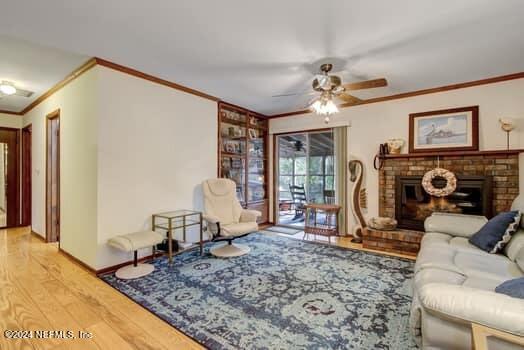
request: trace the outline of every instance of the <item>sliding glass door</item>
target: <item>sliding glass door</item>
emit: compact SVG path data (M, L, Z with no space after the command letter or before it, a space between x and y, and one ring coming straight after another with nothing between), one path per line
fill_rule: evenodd
M332 128L327 130L276 135L276 150L277 158L275 182L277 193L275 206L277 210L276 223L282 225L300 227L304 226L305 213L303 206L307 203L334 203L335 197L335 170L334 137Z

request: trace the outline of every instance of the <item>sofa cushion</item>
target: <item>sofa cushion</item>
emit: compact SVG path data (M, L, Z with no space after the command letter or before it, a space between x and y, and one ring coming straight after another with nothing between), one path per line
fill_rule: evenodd
M426 285L418 291L419 300L423 308L438 316L443 315L448 318L460 320L470 323L476 323L517 335L524 336L524 301L504 295L489 291L480 290L466 287L446 284L434 283Z
M524 257L520 257L516 259L516 262L519 267L524 274Z
M454 236L471 237L476 232L483 227L483 226L488 220L483 216L479 216L459 214L444 213L434 212L431 216L426 219L424 224L426 232L440 232Z
M520 257L524 257L524 230L521 229L514 234L511 239L509 243L504 247L504 253L510 260L515 261Z
M415 287L418 288L425 283L432 282L456 284L493 291L496 286L507 280L522 276L523 272L517 265L502 254L490 254L479 249L468 242L467 238L461 237L454 237L444 234L431 232L424 235L415 267Z
M511 296L512 297L524 299L524 277L519 278L506 281L501 284L495 288L495 292Z
M488 253L482 250L470 243L468 239L463 237L453 237L449 242L450 247L451 247L458 251L466 252L474 254L479 254L483 255Z
M439 243L444 244L449 244L449 241L454 237L452 236L447 234L436 232L426 232L423 236L422 240L421 241L421 247L431 244Z
M511 261L501 254L490 254L484 253L484 255L474 253L474 254L466 252L457 252L454 258L454 263L459 271L469 277L482 278L486 278L501 282L518 277L523 276L522 271L518 268L517 264Z
M415 274L413 282L415 290L419 290L423 286L429 283L446 283L456 285L462 285L466 281L467 277L460 273L441 269L437 268L426 268ZM501 283L499 281L495 286Z
M490 253L496 253L502 250L506 244L510 241L512 235L517 231L520 221L521 215L519 211L511 211L500 213L488 221L482 228L469 239L469 242L483 250Z

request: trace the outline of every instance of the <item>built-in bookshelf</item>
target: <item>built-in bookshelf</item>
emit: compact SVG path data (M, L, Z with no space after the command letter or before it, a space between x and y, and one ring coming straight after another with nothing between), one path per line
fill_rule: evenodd
M218 173L219 177L229 178L236 183L237 197L244 208L258 210L263 212L259 222L264 223L268 221L268 211L269 207L268 192L268 122L266 117L230 104L220 102L218 109L218 162L219 166Z

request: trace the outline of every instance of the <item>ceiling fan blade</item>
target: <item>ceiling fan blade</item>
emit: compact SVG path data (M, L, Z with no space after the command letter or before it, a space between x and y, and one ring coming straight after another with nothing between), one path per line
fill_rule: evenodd
M374 88L387 86L388 84L386 79L382 78L378 79L376 79L359 82L345 84L343 85L346 90L356 90Z
M305 95L311 95L317 93L314 91L303 91L305 92L291 93L285 94L281 94L270 96L274 98L277 97L286 97L290 96Z
M363 102L363 100L356 97L348 94L347 93L343 93L336 96L345 102L348 103L352 103L356 104L362 102Z

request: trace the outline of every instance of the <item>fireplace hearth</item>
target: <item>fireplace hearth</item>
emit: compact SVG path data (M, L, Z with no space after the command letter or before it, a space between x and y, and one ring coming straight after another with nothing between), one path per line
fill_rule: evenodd
M490 218L492 215L492 176L459 176L457 178L457 188L453 193L445 197L435 197L428 194L423 188L421 182L423 176L395 176L395 217L398 222L398 227L406 229L420 230L424 230L424 220L434 212L442 212L475 215L482 215ZM445 180L441 178L436 178L433 182L434 187L441 188L445 186Z

